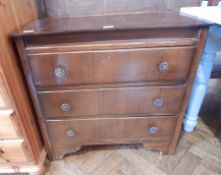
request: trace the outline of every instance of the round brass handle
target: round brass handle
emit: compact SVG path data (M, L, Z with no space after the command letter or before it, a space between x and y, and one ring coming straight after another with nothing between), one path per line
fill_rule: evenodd
M74 137L75 136L75 132L72 130L70 129L66 131L66 136L70 138L70 137Z
M65 70L59 67L55 69L54 73L57 78L61 79L65 77Z
M163 99L155 99L154 102L155 107L159 108L162 107L164 102Z
M71 109L71 105L67 103L63 103L61 106L61 109L63 112L67 112Z
M151 134L156 134L158 132L158 128L156 127L151 127L150 126L149 131Z
M167 62L162 62L161 64L160 62L159 68L160 72L168 72L169 70L169 63Z

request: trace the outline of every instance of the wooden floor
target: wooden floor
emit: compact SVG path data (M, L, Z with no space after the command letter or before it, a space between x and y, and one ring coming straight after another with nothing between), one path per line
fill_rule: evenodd
M209 89L200 114L201 118L194 133L183 133L175 154L167 156L162 156L157 152L155 152L145 149L140 145L95 146L91 147L86 147L77 153L66 156L64 160L60 161L46 162L47 170L46 175L221 175L221 80L211 80Z

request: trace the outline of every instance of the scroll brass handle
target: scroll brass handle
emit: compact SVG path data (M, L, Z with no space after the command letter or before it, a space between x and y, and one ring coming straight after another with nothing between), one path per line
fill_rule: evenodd
M162 107L164 103L163 99L155 99L154 102L154 106L158 108Z
M65 77L65 70L59 67L55 69L54 73L57 78L61 79Z
M149 131L151 134L156 134L158 132L158 128L156 127L151 127L150 126Z
M63 103L61 106L61 110L64 112L66 112L70 111L71 107L71 105L67 103Z
M162 62L161 64L160 62L159 68L160 72L168 72L169 70L169 63L167 62Z
M66 136L70 138L75 136L75 132L72 130L70 129L66 131Z

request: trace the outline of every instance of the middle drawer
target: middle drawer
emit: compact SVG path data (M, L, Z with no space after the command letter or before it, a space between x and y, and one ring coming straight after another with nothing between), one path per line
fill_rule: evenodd
M114 115L134 115L138 114L165 115L173 115L177 114L180 110L182 106L185 93L186 86L182 85L183 86L166 86L132 87L109 88L89 89L70 90L62 91L42 91L38 92L40 103L42 107L43 113L46 117L83 116Z

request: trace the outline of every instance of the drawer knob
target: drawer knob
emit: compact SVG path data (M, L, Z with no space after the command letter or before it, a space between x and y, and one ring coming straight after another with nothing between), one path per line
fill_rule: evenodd
M59 67L55 69L54 73L56 77L60 79L65 77L65 70Z
M159 68L160 72L168 72L169 70L169 63L167 62L162 62L161 64L160 62Z
M68 112L71 108L71 105L66 103L63 103L61 106L61 110L64 112Z
M70 138L70 137L74 137L75 135L74 131L70 129L66 131L66 136Z
M154 103L155 107L159 108L162 107L164 102L163 103L163 99L155 99Z
M158 132L158 128L156 127L151 127L150 126L149 131L151 134L156 134Z

